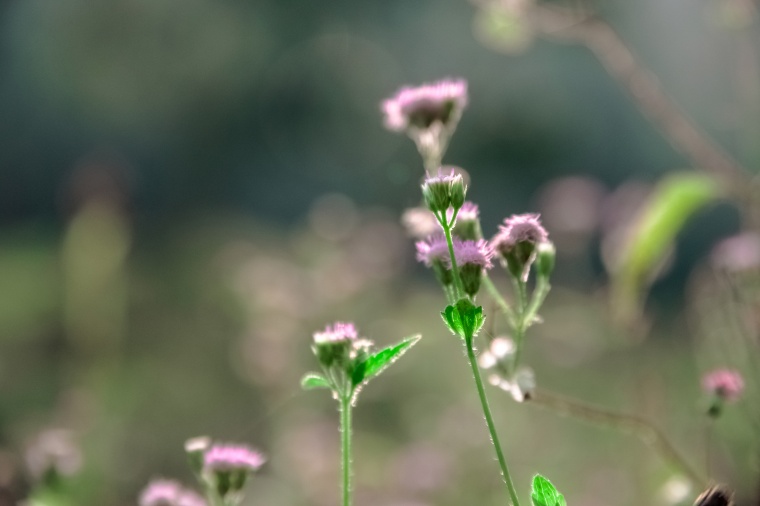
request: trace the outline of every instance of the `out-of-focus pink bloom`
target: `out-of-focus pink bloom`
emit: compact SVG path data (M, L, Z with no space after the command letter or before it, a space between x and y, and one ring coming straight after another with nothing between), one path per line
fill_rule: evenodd
M315 344L346 342L357 339L357 332L354 324L349 322L336 322L332 325L326 326L325 330L321 332L315 332L313 336Z
M142 492L139 499L139 506L206 506L206 501L199 495L193 491L185 488L178 482L171 480L158 479L151 482Z
M462 206L457 214L457 222L466 221L479 221L479 209L478 205L470 201L466 201ZM447 214L450 220L453 215L453 209L449 210Z
M423 263L428 267L432 267L436 263L440 263L447 268L451 268L450 254L448 248L447 242L445 238L442 234L436 234L416 243L416 248L417 252L416 256L417 260Z
M218 444L211 447L204 455L204 468L208 471L237 471L254 472L261 468L267 459L262 454L244 445L226 445ZM348 325L353 329L353 324L343 324ZM355 329L353 335L355 339Z
M760 268L760 237L757 233L748 232L725 239L714 248L711 257L713 266L732 272L738 272L747 271Z
M389 130L402 132L412 127L422 129L429 128L433 123L438 122L445 126L453 126L459 119L468 102L467 83L464 79L445 79L434 83L428 83L415 87L403 87L392 97L382 102L381 107L384 114L384 124Z
M432 212L425 208L421 207L416 207L405 210L401 218L402 224L408 236L418 239L424 239L430 236L441 232L441 227L438 221Z
M710 372L705 375L702 380L703 389L709 394L718 396L728 402L734 402L740 398L744 388L744 382L740 373L734 370L726 369L718 369Z

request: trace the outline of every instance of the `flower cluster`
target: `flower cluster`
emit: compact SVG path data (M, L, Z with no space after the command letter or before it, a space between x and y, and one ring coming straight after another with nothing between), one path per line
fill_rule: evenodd
M459 268L465 293L474 297L479 290L483 272L488 269L492 268L491 260L493 256L493 251L485 240L463 240L455 237L452 242L455 260ZM454 282L452 271L451 257L445 237L441 234L437 234L416 243L417 260L432 268L439 282L445 287L451 286Z

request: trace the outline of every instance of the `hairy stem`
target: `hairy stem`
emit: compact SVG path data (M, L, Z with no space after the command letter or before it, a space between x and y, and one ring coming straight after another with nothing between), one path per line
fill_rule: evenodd
M465 341L469 362L472 369L486 422L501 470L506 485L512 502L514 506L519 506L519 501L500 443L493 419L473 348L472 337L465 339Z
M352 434L351 421L351 411L352 407L350 398L343 397L340 401L341 446L342 476L342 506L351 506L351 438Z
M452 275L454 279L455 297L458 301L463 296L464 291L458 268L456 261L453 245L453 240L451 232L451 227L445 216L445 212L436 215L443 229L447 243L450 256L452 271Z
M516 373L518 367L522 352L526 330L528 325L528 321L526 317L528 308L526 288L526 283L521 280L515 280L514 283L517 296L517 318L514 326L515 352L512 364L512 374Z
M530 403L546 408L560 415L573 417L594 425L608 427L616 430L634 435L656 452L666 461L686 475L695 484L701 486L707 486L707 480L701 476L675 448L659 428L647 420L639 416L611 411L541 389L536 389L530 399Z

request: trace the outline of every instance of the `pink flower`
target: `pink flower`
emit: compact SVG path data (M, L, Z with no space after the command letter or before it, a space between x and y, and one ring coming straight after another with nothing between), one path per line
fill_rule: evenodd
M412 127L423 129L429 128L433 123L438 122L445 126L455 126L468 102L467 89L467 82L462 79L445 79L434 83L428 83L415 87L403 87L391 98L382 102L381 107L384 114L384 122L387 129L394 131L404 131Z
M354 324L349 322L335 322L332 326L330 325L326 326L325 330L321 332L315 332L313 336L315 344L336 343L350 341L357 339L357 332Z
M744 388L744 382L740 373L734 370L726 369L718 369L710 372L705 375L702 380L702 387L708 394L715 395L728 402L735 402L740 398Z
M442 263L446 268L451 269L450 255L445 237L441 234L435 234L422 241L418 241L415 246L417 251L416 257L418 261L423 262L427 267L431 267L436 263Z
M521 215L514 215L504 220L504 225L499 227L500 231L491 241L492 249L502 252L511 250L516 244L525 242L535 244L548 240L548 234L541 224L539 214L523 214Z
M208 471L237 471L254 472L261 468L266 460L262 454L246 446L238 445L215 444L204 454L204 468Z
M139 498L139 506L206 506L205 500L196 493L191 490L185 488L178 482L171 480L158 479L153 481L144 489Z
M492 266L491 259L493 256L493 251L485 239L476 241L468 240L463 241L455 238L453 241L455 256L458 266L471 265L476 265L489 270Z

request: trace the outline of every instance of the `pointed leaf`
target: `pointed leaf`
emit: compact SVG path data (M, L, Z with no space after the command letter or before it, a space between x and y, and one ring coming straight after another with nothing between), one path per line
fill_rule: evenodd
M330 389L331 385L325 377L317 373L310 372L306 374L301 381L301 387L305 390L310 390L319 388L323 388Z
M462 337L468 339L476 336L483 325L485 319L481 306L476 306L467 299L461 299L456 304L456 309L459 315L463 332Z
M566 502L563 495L560 494L550 481L542 476L537 474L533 479L532 488L532 494L531 498L534 506L566 506Z
M441 314L444 321L452 333L461 337L464 337L464 333L458 310L454 306L448 305L445 309Z
M373 354L356 367L352 376L352 381L355 386L365 382L379 374L399 358L415 344L419 341L421 335L416 335L405 339L396 345L392 345Z

